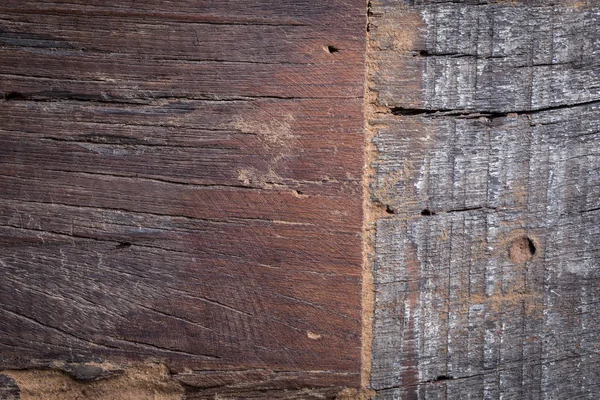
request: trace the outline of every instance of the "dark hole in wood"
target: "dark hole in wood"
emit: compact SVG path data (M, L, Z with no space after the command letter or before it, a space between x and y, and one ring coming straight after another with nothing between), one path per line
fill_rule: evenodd
M425 216L429 216L436 215L435 212L433 212L428 209L425 209L421 211L421 215Z
M115 247L118 249L122 249L129 248L132 244L129 242L121 242Z
M386 205L386 213L389 214L393 214L395 213L393 209L388 205Z
M536 253L536 248L534 243L531 239L527 238L529 246L530 253L533 257Z
M26 98L26 96L21 93L17 92L8 92L4 94L4 98L6 101L17 100L25 100Z
M536 253L537 249L534 242L527 236L523 236L512 241L509 248L509 257L512 261L516 263L520 263L525 262L531 260Z
M439 381L452 380L454 379L454 377L445 375L439 375L435 380L435 381Z
M390 111L393 115L406 116L412 116L423 115L425 116L435 114L439 112L443 112L446 110L432 110L420 109L416 109L397 107L393 107L389 109L391 110Z
M303 192L298 190L296 190L296 194L300 196L303 195Z
M330 45L327 46L327 51L330 53L334 53L339 52L339 49L334 46Z
M420 52L419 50L419 55L423 57L425 57L429 56L429 52L426 50L421 50Z

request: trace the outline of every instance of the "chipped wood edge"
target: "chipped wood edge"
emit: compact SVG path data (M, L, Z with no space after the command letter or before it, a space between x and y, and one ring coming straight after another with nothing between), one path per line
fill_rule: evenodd
M365 44L366 49L365 64L363 107L364 138L363 175L362 179L363 187L363 229L362 240L363 246L362 253L363 257L362 274L362 323L361 356L361 388L367 391L370 386L370 380L372 368L373 321L375 306L373 262L374 254L374 243L373 218L371 210L372 206L370 191L370 183L374 173L372 165L374 153L373 134L370 127L369 118L372 112L371 107L369 81L369 58L370 36L369 30L370 18L370 0L365 0L366 9Z
M377 113L381 111L377 105L377 95L371 88L371 73L376 68L370 56L373 51L369 27L371 23L371 0L366 0L366 24L365 28L366 42L364 92L364 154L363 177L363 260L362 283L362 351L361 386L363 390L370 391L372 366L375 304L375 295L374 272L376 221L386 213L381 204L373 201L371 185L375 176L374 162L378 156L378 150L373 140L377 133L376 129L371 125L370 121Z
M120 374L113 374L109 376L102 376L97 379L77 379L70 373L59 367L43 369L4 370L0 373L13 379L19 389L21 400L74 400L84 398L95 400L117 397L124 400L137 400L151 398L158 400L179 400L185 397L184 387L172 377L167 366L163 364L153 363L132 364L126 368L119 369ZM92 367L108 373L115 367L109 363L103 364L88 364L88 368Z
M376 177L376 171L373 165L379 159L379 150L374 140L378 133L377 125L382 116L388 116L392 113L390 107L380 102L378 92L374 89L375 83L373 77L380 68L374 56L380 51L370 29L373 19L371 0L367 0L366 12L367 16L366 33L364 99L364 137L363 198L363 265L362 320L363 324L361 384L365 394L374 399L377 394L371 387L371 382L373 362L373 347L375 315L376 307L375 268L377 224L379 220L390 218L394 212L381 199L374 191L374 184ZM421 39L419 30L421 26L421 20L418 16L418 23L409 23L399 31L390 27L382 28L388 30L393 40L393 47L398 51L408 51L412 49L415 43ZM416 15L414 10L406 4L399 4L398 8L401 12L409 14L407 18ZM420 80L423 76L417 76L414 80Z

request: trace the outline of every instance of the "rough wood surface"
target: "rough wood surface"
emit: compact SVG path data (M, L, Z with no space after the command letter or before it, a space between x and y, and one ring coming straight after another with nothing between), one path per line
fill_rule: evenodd
M0 375L0 400L20 400L20 390L16 382L8 376L4 375Z
M165 364L193 399L216 394L220 389L231 398L283 392L291 398L331 397L344 387L358 387L360 381L362 180L365 4L361 1L312 2L292 0L244 1L51 1L3 0L0 5L0 236L0 368L54 368L56 362L78 363L108 361L120 363L151 361Z
M380 399L540 399L597 398L600 384L600 249L600 8L596 2L464 2L371 0L369 14L369 88L374 96L368 121L376 151L372 187L373 206L386 211L377 222L374 259L376 300L371 384Z
M600 3L588 0L422 0L320 1L276 0L204 1L4 0L0 5L0 343L0 399L52 397L63 400L82 398L190 398L365 399L368 392L357 393L361 371L379 399L596 399L600 387L600 207ZM375 299L372 336L370 330L370 276L360 269L373 266Z

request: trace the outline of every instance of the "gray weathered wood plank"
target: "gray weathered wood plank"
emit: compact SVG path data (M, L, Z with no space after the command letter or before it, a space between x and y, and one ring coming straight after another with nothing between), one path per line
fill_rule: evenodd
M459 399L500 398L525 399L595 398L600 385L600 317L593 307L600 299L600 135L600 52L600 8L595 3L493 2L398 2L383 0L370 2L369 37L369 88L376 97L368 115L376 152L371 189L373 206L388 210L376 223L374 268L376 297L371 385L381 398Z

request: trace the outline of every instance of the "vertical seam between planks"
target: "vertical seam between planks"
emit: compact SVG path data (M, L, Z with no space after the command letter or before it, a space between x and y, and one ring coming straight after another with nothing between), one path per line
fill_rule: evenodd
M370 388L371 370L372 372L373 329L375 305L374 273L373 269L375 252L374 245L374 227L375 219L372 212L373 205L371 200L370 189L371 180L373 176L373 169L371 165L374 160L375 154L374 145L372 141L374 134L369 124L369 118L372 112L371 93L369 88L370 40L369 25L371 21L370 13L370 0L365 0L365 38L364 77L363 82L364 94L363 98L364 126L363 185L363 230L362 234L363 248L362 283L362 330L361 353L361 388L366 389Z

